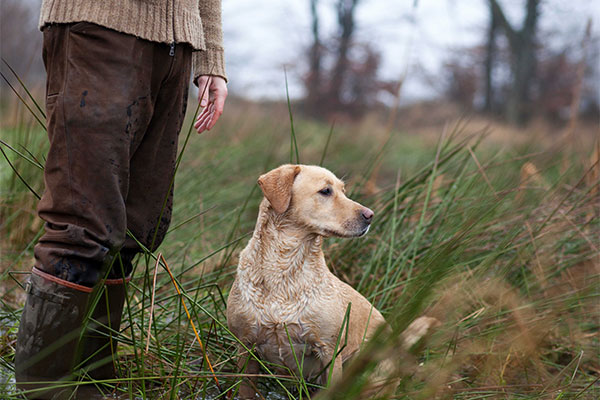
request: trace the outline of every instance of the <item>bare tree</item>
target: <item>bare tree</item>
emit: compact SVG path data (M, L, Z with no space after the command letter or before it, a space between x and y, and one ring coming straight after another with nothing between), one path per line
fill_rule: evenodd
M335 64L332 74L329 91L330 91L329 99L339 101L335 106L337 109L341 104L343 95L342 90L349 64L348 54L355 29L355 12L358 0L339 0L336 6L337 10L338 23L340 31Z
M540 0L527 0L525 18L523 23L521 29L517 29L510 24L505 15L497 0L488 0L493 14L492 21L497 23L506 35L508 41L512 59L511 62L512 82L506 107L506 117L509 122L516 123L523 123L528 115L528 111L526 105L529 99L532 80L535 74L536 64L536 58L535 39L538 21Z
M315 113L322 108L323 83L322 80L322 56L323 52L319 29L319 17L317 9L318 0L310 0L310 7L312 38L312 43L309 52L309 71L305 80L305 84L307 91L306 100L311 112Z
M494 108L494 97L493 78L492 80L494 66L496 55L496 37L498 25L496 19L496 15L492 7L490 7L489 24L487 34L484 69L485 88L484 99L484 111L488 112L492 112Z
M309 63L308 72L304 78L306 93L304 104L305 111L318 118L328 117L334 114L344 114L351 117L359 117L373 105L377 103L377 94L388 87L392 82L383 82L376 76L381 62L381 55L374 45L367 40L357 40L356 31L355 14L359 0L336 0L335 5L338 29L331 37L322 38L319 29L318 0L310 0L312 42L307 51Z

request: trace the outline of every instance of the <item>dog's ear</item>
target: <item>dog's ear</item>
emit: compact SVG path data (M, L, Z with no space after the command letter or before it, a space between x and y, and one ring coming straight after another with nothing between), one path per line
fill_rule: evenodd
M264 195L278 214L285 212L288 208L291 200L293 182L295 178L299 173L301 169L299 165L283 165L265 174L261 175L258 179L258 183L261 188Z

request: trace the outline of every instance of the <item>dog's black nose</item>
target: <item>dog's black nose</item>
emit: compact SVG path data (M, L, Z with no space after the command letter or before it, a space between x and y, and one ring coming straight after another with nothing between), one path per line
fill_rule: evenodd
M374 215L374 212L370 209L365 207L361 210L361 214L363 218L366 222L370 223Z

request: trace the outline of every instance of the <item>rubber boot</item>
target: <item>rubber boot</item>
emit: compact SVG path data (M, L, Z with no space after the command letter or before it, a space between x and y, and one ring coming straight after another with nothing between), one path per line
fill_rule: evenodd
M101 292L95 308L92 314L90 323L88 329L84 335L84 344L82 360L89 376L96 380L104 380L116 378L115 359L117 344L117 336L120 330L121 319L126 293L126 283L130 278L125 279L107 279Z
M26 391L24 395L29 399L64 399L72 397L77 385L68 383L73 377L73 368L78 362L80 350L79 341L87 310L92 288L79 285L57 278L34 267L26 288L27 296L17 336L15 355L15 376L18 389Z

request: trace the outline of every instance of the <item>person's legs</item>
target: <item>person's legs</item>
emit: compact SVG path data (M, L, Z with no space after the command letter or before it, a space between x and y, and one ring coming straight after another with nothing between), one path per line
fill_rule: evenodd
M32 389L31 382L57 380L70 375L72 368L81 361L80 353L93 354L70 342L56 341L60 336L79 338L92 301L91 288L102 279L111 260L124 243L128 220L126 205L131 186L140 191L139 185L130 185L130 162L133 166L136 154L143 148L161 97L172 68L168 52L159 61L157 51L166 47L87 23L54 25L44 31L44 59L48 75L47 94L48 133L50 142L45 171L46 189L38 207L40 217L46 221L45 232L35 248L36 265L28 286L28 294L17 338L15 365L17 384L22 389ZM92 318L97 321L120 318L124 295L110 311L94 311ZM180 126L179 115L172 115L172 124ZM163 140L154 150L161 152L165 145ZM47 368L48 362L59 363L60 367ZM173 164L173 159L162 159L165 164ZM126 268L125 275L131 271L130 262ZM148 174L153 174L152 166L148 165ZM169 149L168 154L173 154L177 147ZM109 323L111 330L118 330L114 325ZM123 286L116 291L123 293Z
M133 150L130 165L130 185L126 200L127 220L127 227L141 244L152 251L159 247L165 236L171 220L173 193L172 181L174 176L177 151L178 138L185 116L191 69L191 49L183 44L176 48L174 57L170 57L171 64L167 75L157 95L154 105L154 113L143 139ZM121 253L126 259L140 250L135 240L127 237ZM169 46L160 46L154 63L160 64L162 59L169 51ZM120 267L116 265L113 270Z
M90 287L94 286L101 277L103 267L123 244L127 225L125 202L129 186L129 165L131 144L144 132L150 121L153 109L152 74L153 44L90 23L79 23L67 25L53 25L44 31L44 59L47 71L47 121L50 146L44 173L46 189L38 206L39 215L45 222L45 233L34 248L37 268L65 280ZM135 115L131 112L135 103Z
M89 335L90 339L86 343L86 357L100 362L100 367L90 371L90 375L96 379L107 379L114 375L112 357L116 344L111 337L119 327L125 292L123 279L127 278L132 270L132 261L136 254L141 251L137 241L147 248L153 251L162 243L169 225L172 211L172 181L174 176L178 137L184 118L189 84L191 60L191 50L185 46L178 46L174 57L168 56L169 46L156 44L154 60L156 70L165 69L165 77L153 100L153 116L144 133L136 135L136 139L132 144L130 153L129 188L126 200L127 226L137 240L127 237L125 244L114 261L105 284L105 295L94 312L93 319L101 323L98 329ZM132 115L136 112L135 107L131 108Z

